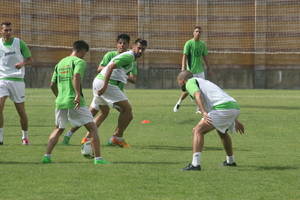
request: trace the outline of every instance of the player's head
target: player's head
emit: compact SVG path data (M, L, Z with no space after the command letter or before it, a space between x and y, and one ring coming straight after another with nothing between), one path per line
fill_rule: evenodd
M147 41L143 39L137 39L134 43L134 44L132 49L136 58L141 57L145 50L146 50L147 46Z
M202 30L201 26L196 26L194 27L193 36L195 40L199 40L200 38L200 37Z
M184 70L185 71L181 71L178 75L177 78L177 82L179 86L180 86L183 91L186 91L185 85L188 79L189 79L193 77L193 75L190 71Z
M12 27L11 29L12 23L10 22L2 22L1 25L1 34L4 39L8 39L12 37Z
M79 41L75 41L73 44L73 52L76 52L77 56L81 58L83 58L88 51L89 51L89 46L87 42L86 44L86 42L82 40L77 40Z
M117 46L117 51L120 53L122 53L128 50L130 41L130 36L126 34L121 34L116 38Z

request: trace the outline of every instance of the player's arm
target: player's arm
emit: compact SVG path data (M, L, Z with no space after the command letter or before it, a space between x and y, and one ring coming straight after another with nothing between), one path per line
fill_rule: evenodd
M135 60L132 64L132 69L129 73L127 80L129 82L135 84L137 80L138 70L137 62Z
M188 57L190 50L190 43L188 42L186 42L183 49L183 53L181 67L181 71L187 70L187 65Z
M133 74L129 74L127 80L129 82L135 84L137 79L137 76Z
M56 97L58 96L58 92L57 83L55 82L51 82L50 85L50 87L53 93Z
M76 94L74 101L75 105L75 109L78 109L80 106L81 89L81 78L79 73L75 73L73 77L72 83Z
M113 61L110 65L106 66L108 68L106 72L104 80L104 84L102 88L98 91L98 95L101 95L106 91L108 84L110 78L113 70L114 69L117 67L115 63Z
M203 59L205 63L207 70L208 71L209 71L209 67L208 56L203 56Z
M103 70L105 66L103 66L99 65L97 69L97 73L99 73Z
M53 93L57 98L58 94L57 81L57 66L55 66L55 69L52 76L51 80L50 87Z
M194 93L195 99L195 101L200 110L202 114L204 119L209 123L211 124L212 122L208 115L207 111L206 110L203 102L203 98L200 91L198 91Z
M20 40L20 47L21 53L24 59L23 62L16 63L15 66L18 69L22 68L24 66L32 64L33 60L31 56L31 54L30 50L26 44L23 40Z
M182 71L186 70L187 56L186 54L183 54L182 59L182 64L181 71Z
M236 119L235 122L235 127L236 131L240 133L240 134L244 134L244 126L241 122Z
M100 63L99 64L97 69L97 73L100 73L104 68L105 67L107 66L110 61L113 57L111 53L112 52L107 52L104 56Z

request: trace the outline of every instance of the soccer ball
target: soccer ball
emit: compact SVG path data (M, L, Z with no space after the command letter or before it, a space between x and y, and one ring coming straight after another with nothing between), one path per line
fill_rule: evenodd
M92 148L91 141L88 141L84 142L81 146L81 154L86 158L94 158L94 153Z

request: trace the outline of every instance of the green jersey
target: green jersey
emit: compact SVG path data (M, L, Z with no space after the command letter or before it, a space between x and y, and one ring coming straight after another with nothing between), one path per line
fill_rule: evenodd
M120 54L119 53L118 51L109 51L111 52L107 52L104 56L100 63L99 62L99 66L107 66L110 61L115 57ZM132 64L133 66L132 65L132 70L128 73L132 75L136 75L138 74L137 63L135 60Z
M69 56L64 58L55 66L55 68L51 82L56 83L58 88L58 95L56 99L56 108L59 109L67 109L74 108L75 106L74 101L76 94L75 90L73 86L73 76L76 74L80 74L81 80L82 81L85 73L86 67L86 62L82 59L75 56ZM86 106L85 101L82 93L81 91L80 106Z
M125 84L127 83L127 74L133 70L133 64L135 61L134 53L132 51L129 51L119 54L111 59L111 61L107 64L109 65L113 62L116 66L115 70L114 68L113 70L110 78L111 80L115 80L121 82ZM97 76L96 78L101 79L106 75L107 67L105 67Z
M200 41L194 41L196 40L193 39L189 40L185 43L183 53L184 54L187 56L188 66L187 65L187 70L194 74L205 72L204 71L203 56L207 56L208 54L207 46L206 45L204 41L198 40Z

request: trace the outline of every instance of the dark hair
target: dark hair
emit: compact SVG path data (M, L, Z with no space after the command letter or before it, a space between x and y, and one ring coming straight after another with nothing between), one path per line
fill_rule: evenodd
M129 44L130 40L130 36L126 34L121 34L117 36L116 40L117 42L121 39L127 41Z
M201 31L202 27L197 25L197 26L194 27L194 31L196 29L200 29Z
M136 44L140 43L142 46L146 46L147 48L147 41L143 39L138 38L138 39L135 40L135 44Z
M3 25L8 26L12 25L12 23L8 21L3 22L1 24L1 28Z
M89 51L89 46L87 42L86 44L86 42L82 40L77 40L79 41L75 41L73 44L73 50L78 51L83 51L81 50Z

